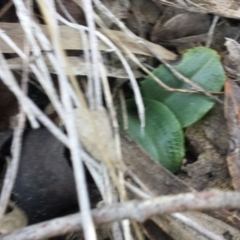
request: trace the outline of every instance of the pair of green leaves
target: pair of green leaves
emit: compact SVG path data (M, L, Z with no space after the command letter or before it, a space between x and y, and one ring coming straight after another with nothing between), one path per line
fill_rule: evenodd
M182 159L184 155L184 143L183 128L192 124L198 120L213 107L214 101L204 95L187 93L171 92L165 90L149 76L141 82L141 89L146 111L146 127L142 132L137 114L134 100L128 100L127 103L129 127L129 132L132 137L141 144L144 149L155 159L168 169L173 172L177 171L181 165ZM220 91L225 81L225 74L218 54L213 50L203 47L199 47L188 50L183 56L181 62L174 67L179 72L207 91ZM184 83L173 75L163 64L152 72L166 84L173 88L189 89L189 86Z

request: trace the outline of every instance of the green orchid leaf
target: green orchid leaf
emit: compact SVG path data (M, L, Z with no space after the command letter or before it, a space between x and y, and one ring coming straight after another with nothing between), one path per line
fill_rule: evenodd
M146 111L146 125L144 129L141 129L136 107L134 100L127 100L128 120L128 129L131 136L148 152L151 157L161 163L165 167L171 171L176 172L180 168L181 164L184 154L184 142L183 133L181 125L175 116L169 108L160 102L155 100L149 99L143 99Z
M175 92L169 92L164 89L150 77L148 77L143 81L141 83L141 88L143 97L157 100L168 106L175 115L183 127L191 125L205 115L214 105L214 101L202 94L190 94ZM173 67L186 77L203 88L208 91L219 91L222 89L226 76L220 60L220 56L214 50L204 47L197 47L189 50L184 54L182 60ZM162 65L153 71L154 74L161 79L164 83L173 88L189 89L190 87L174 76L165 66Z

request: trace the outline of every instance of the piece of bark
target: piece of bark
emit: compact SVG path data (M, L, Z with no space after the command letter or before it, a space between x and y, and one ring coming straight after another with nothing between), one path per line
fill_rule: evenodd
M192 187L198 191L210 189L212 188L227 189L231 188L231 182L226 161L226 157L228 149L228 138L226 122L224 118L224 110L222 105L216 104L210 112L200 120L185 129L186 147L186 156L181 168L181 172L177 174L179 177Z
M227 157L228 168L232 179L232 184L234 188L236 191L240 191L240 87L234 82L230 80L228 80L225 84L225 99L224 103L225 111L225 117L227 121L228 132L229 138L229 151Z
M123 156L123 159L129 170L133 172L141 181L144 185L149 191L152 196L158 196L170 194L174 194L192 191L195 191L192 189L178 178L152 159L150 157L137 143L132 140L127 136L122 136L121 140ZM175 219L173 216L168 215L166 216L161 216L161 218L157 217L153 219L155 223L162 228L162 230L170 235L174 239L182 239L186 240L199 239L207 239L200 234L193 231L189 228L183 229L183 224ZM229 232L232 239L239 240L236 236L240 236L240 232L227 224L223 222L219 221L215 221L216 219L205 214L197 212L192 212L186 216L193 221L196 221L193 219L199 219L198 223L201 225L208 226L209 222L211 222L211 227L208 227L209 231L214 231L215 234L222 235L223 232ZM221 227L219 227L219 222L221 223Z
M148 154L144 152L140 146L136 144L136 142L132 140L127 136L126 137L122 137L121 141L122 149L123 159L129 170L131 170L135 175L139 176L139 178L147 187L150 192L155 196L172 194L176 194L191 191L192 189L162 166L157 162L150 158Z

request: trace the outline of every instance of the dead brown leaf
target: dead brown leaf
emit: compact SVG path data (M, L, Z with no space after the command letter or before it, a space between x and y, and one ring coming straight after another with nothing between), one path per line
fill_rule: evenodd
M240 4L238 0L180 0L175 0L174 2L171 0L152 0L155 2L167 5L168 6L186 9L190 11L206 13L213 13L224 17L240 19Z
M119 192L121 188L118 179L116 170L125 171L125 167L122 160L118 154L116 142L114 138L113 132L110 121L109 117L105 108L100 108L97 110L91 110L87 108L75 109L75 115L79 139L84 147L95 159L104 163L107 168L112 179L114 183L118 188Z
M117 162L114 161L117 159L116 154L116 149L110 122L106 111L103 107L102 109L92 111L87 109L76 109L75 113L79 137L82 143L86 149L94 158L99 160L104 161L103 156L104 155L111 161L112 165L117 166Z
M1 219L0 220L0 235L3 234L7 234L12 232L18 229L25 227L27 224L27 218L25 214L17 205L10 201L9 206L10 211L4 215L5 216Z
M185 12L186 13L173 14L171 18L164 22L162 19L159 19L160 23L158 21L155 25L151 33L151 40L154 42L159 42L176 39L207 33L211 24L210 18L208 15Z
M78 31L74 29L67 26L59 26L61 37L62 45L63 49L68 50L81 50L83 49L81 36ZM122 32L119 31L107 30L109 33L110 39L114 42L118 41L118 39L121 39L121 43L127 46L133 53L151 56L151 54L143 47L138 44L133 40ZM22 30L21 25L17 23L0 23L0 28L5 31L10 38L22 49L24 45L24 34ZM168 60L175 60L177 56L173 53L169 51L161 46L147 41L148 44L151 49L162 58ZM7 44L3 41L0 41L0 48L3 53L14 53L14 50ZM106 51L110 48L105 44L99 40L99 49L102 51ZM41 27L44 33L48 36L47 27L42 25Z

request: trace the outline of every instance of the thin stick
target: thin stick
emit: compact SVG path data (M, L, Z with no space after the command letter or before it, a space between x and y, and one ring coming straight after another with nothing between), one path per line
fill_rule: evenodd
M116 149L116 154L117 158L116 161L118 161L120 165L123 165L122 158L121 148L121 144L119 132L119 127L117 119L117 115L115 110L113 101L109 84L106 73L106 70L103 64L102 58L100 55L100 70L103 88L104 95L107 107L110 113L110 116L112 124L114 137Z
M172 216L180 221L187 226L191 228L212 240L223 240L225 239L216 234L204 227L199 224L191 219L185 216L184 214L180 213L172 213L171 216ZM152 197L151 196L145 193L145 192L131 184L125 181L125 185L134 193L138 196L144 199L148 199Z
M220 17L216 15L214 15L214 17L208 33L208 38L206 43L206 47L210 47L212 42L215 28L218 21Z
M12 158L7 170L7 173L4 179L0 201L0 219L2 218L7 208L8 203L11 196L11 193L14 186L15 181L17 174L20 158L21 152L22 138L24 130L24 128L26 120L26 116L24 111L21 105L19 105L20 110L18 118L18 122L17 126L14 131L14 135L12 143L11 150ZM28 77L29 71L28 73L29 63L29 52L30 48L28 40L26 40L24 46L25 57L23 63L23 70L21 84L23 92L26 94L28 90ZM12 1L9 1L9 3L5 5L5 6L2 11L5 9L7 11L12 5ZM27 2L29 10L30 12L31 10L31 1ZM3 15L0 12L0 17Z
M91 62L89 46L88 42L88 37L84 29L80 28L79 30L81 37L83 47L84 57L85 62L90 64L87 64L87 70L88 88L87 93L88 101L90 108L93 109L94 107L94 102L93 81L91 71ZM66 16L68 19L68 20L77 25L78 24L75 20L71 15L64 5L63 5L61 0L57 0L57 2L60 8Z
M119 89L118 94L119 92L120 105L122 114L120 115L122 115L123 125L124 130L127 130L128 128L128 122L127 109L126 102L124 94L124 91L121 89L123 88Z
M212 190L209 191L193 193L189 193L167 196L153 198L146 200L135 200L98 209L92 210L92 215L96 224L107 223L121 220L129 218L134 219L139 222L143 222L147 219L160 214L164 214L176 212L205 210L230 209L240 209L240 192L226 191ZM47 238L79 230L81 227L83 218L79 218L79 214L74 214L72 215L55 219L26 227L5 236L0 237L0 240L30 240Z
M96 28L94 20L94 13L91 0L82 0L84 1L79 1L79 2L83 7L84 12L88 27L89 27L89 33L91 52L91 59L94 83L95 103L94 109L95 108L99 108L97 107L102 106L102 100L101 93L102 95L101 88L101 83L99 74L100 72L99 58L99 54L98 43L96 33Z
M2 218L7 208L8 204L15 181L17 174L19 163L20 158L22 141L22 137L26 120L26 116L23 109L22 109L21 105L19 105L20 111L18 118L18 122L17 126L14 131L14 134L11 149L12 158L8 166L7 173L4 179L0 201L0 219ZM26 58L23 64L23 68L22 79L21 83L23 92L27 94L28 86L27 88L28 78L28 70L29 58ZM28 42L25 42L24 47L26 55L29 55L29 46Z

